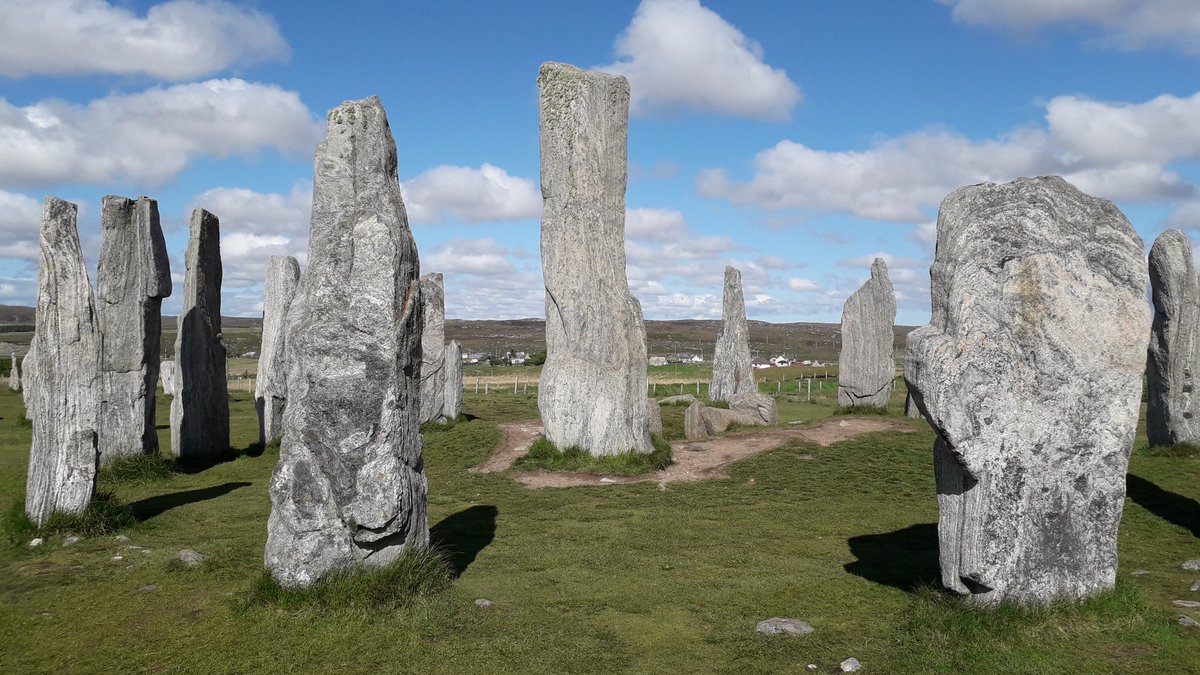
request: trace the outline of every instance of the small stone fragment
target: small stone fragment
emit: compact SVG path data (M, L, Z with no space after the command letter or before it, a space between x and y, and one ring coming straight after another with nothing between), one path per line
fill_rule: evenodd
M853 656L842 661L839 665L841 672L858 672L861 668L861 663Z
M202 563L207 557L206 555L191 549L183 549L177 554L177 558L189 567L195 567Z
M259 424L259 443L264 446L282 437L282 416L286 401L286 368L285 353L286 345L285 330L288 312L291 306L301 274L298 261L292 256L270 256L264 284L263 320L261 344L259 352L255 390L255 398Z
M1183 570L1192 571L1200 571L1200 559L1189 559L1182 564L1181 567Z
M871 266L871 278L845 301L841 323L841 348L838 367L838 405L843 406L866 406L886 408L895 376L895 360L893 355L894 327L896 309L894 288L889 278L886 262L881 258L876 258Z
M772 635L785 633L797 635L805 635L814 632L814 628L806 621L790 618L774 617L757 623L756 629L758 632Z
M1145 576L1151 573L1147 570L1141 569L1137 569L1130 572L1130 576Z
M712 378L708 398L713 401L730 401L742 395L757 393L757 387L753 371L740 270L728 265L724 273L722 328L717 340L712 361Z
M1189 588L1189 591L1194 592L1200 591L1200 580L1196 580L1192 582Z
M810 663L806 665L806 669L811 670L817 670L819 665Z
M78 536L72 535L65 538L63 542L63 546L72 546L79 542L82 539Z
M421 337L421 365L420 386L421 424L442 419L444 410L444 400L446 383L444 329L445 320L443 275L439 273L430 273L420 277L420 284L424 325Z
M445 380L443 409L442 416L447 420L456 420L462 413L463 375L462 352L459 343L452 339L448 344L444 356Z
M1200 623L1196 620L1189 616L1184 615L1177 618L1177 622L1181 625L1185 627L1191 628L1195 628L1200 627Z
M115 555L111 557L111 561L116 562L118 562L124 560L124 556L122 555Z
M35 548L40 546L44 543L42 538L34 538L29 541L28 546L30 548Z
M1195 608L1200 607L1200 602L1191 600L1176 599L1172 601L1175 606L1186 608Z
M151 584L147 584L137 589L136 593L151 593L156 592L160 589L157 585Z
M116 535L112 537L115 542L122 543L129 542L130 538L125 535Z
M488 608L493 607L495 603L492 600L484 598L479 598L474 601L474 603L477 607Z

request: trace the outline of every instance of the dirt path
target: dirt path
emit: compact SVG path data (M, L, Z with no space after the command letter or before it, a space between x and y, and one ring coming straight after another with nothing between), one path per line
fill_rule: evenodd
M639 476L603 476L589 473L548 471L522 472L512 475L515 480L530 488L620 484L650 481L659 483L660 487L672 482L727 478L726 468L732 463L782 446L792 439L804 439L825 447L866 434L882 431L910 433L914 430L904 424L883 418L851 417L825 421L809 427L778 428L738 433L706 440L672 442L674 462L664 470ZM479 473L507 470L517 458L524 455L542 430L538 420L499 425L504 433L504 440L500 448L484 463L468 470Z

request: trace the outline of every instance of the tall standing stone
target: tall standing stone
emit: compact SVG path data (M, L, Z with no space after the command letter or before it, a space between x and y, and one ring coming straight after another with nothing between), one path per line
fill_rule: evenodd
M538 401L546 437L559 448L578 447L594 455L652 451L648 424L645 332L640 304L628 291L624 237L629 85L625 79L557 63L545 63L538 78L540 95L541 185L544 202L541 224L541 254L546 294L546 360L541 375Z
M915 401L937 433L934 452L939 508L938 530L943 584L979 604L991 605L1007 599L1025 603L1043 603L1059 597L1078 599L1113 587L1117 570L1116 537L1124 499L1126 469L1137 424L1150 319L1145 297L1147 278L1142 240L1112 202L1088 196L1057 176L961 187L942 202L937 224L937 249L931 269L932 320L908 336L905 376Z
M422 325L418 256L399 189L396 148L383 107L377 97L344 103L329 113L327 135L316 151L313 201L308 264L289 313L287 325L287 400L280 457L270 487L272 505L265 555L265 565L284 586L304 586L337 569L355 566L380 567L397 559L406 548L428 545L427 484L423 471L419 375Z
M157 202L146 197L135 200L117 196L107 196L102 199L101 218L102 237L96 280L97 315L101 338L100 357L101 380L98 445L102 464L124 456L159 453L159 445L156 427L156 397L161 357L161 302L172 293L169 261L160 224Z
M174 360L163 360L160 366L160 377L164 394L174 397L177 391L175 386L177 371Z
M10 373L8 383L10 390L17 391L21 391L21 384L20 371L15 351L11 355L11 360Z
M226 351L223 341L220 316L222 275L219 222L216 216L203 209L195 209L191 216L186 254L184 292L175 345L175 394L172 400L171 417L172 450L176 456L186 459L211 459L229 451L229 420Z
M97 466L97 429L99 377L99 335L95 320L94 302L76 227L77 205L52 197L45 198L41 228L35 333L27 360L25 398L27 413L33 428L26 489L25 513L36 526L44 525L54 512L77 514L85 511L94 494Z
M421 295L424 317L424 326L421 338L420 406L422 423L439 420L443 414L446 381L444 331L444 294L443 275L439 273L429 273L420 278Z
M446 375L445 379L443 417L448 420L453 420L462 415L463 375L461 347L457 341L453 340L447 345L444 357Z
M270 256L264 287L263 322L261 343L257 368L255 396L258 415L260 444L264 445L282 438L282 414L286 400L286 362L285 357L286 341L285 332L286 318L294 297L300 276L299 263L293 256Z
M1161 446L1182 443L1200 443L1200 399L1194 391L1200 369L1200 292L1189 238L1181 231L1171 229L1164 232L1154 242L1149 255L1149 271L1154 313L1147 363L1148 399L1146 418L1148 439L1151 446Z
M754 376L740 271L731 266L726 266L724 276L722 329L717 341L712 362L712 377L709 398L714 401L729 401L742 395L758 392Z
M894 291L884 259L876 258L871 265L871 277L844 304L841 326L841 350L839 360L838 389L838 403L842 406L866 406L886 408L890 397L892 382L896 375L893 348L896 307Z

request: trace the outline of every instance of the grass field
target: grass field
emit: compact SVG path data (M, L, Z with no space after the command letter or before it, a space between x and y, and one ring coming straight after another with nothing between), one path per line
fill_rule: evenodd
M1188 586L1200 573L1183 572L1179 563L1200 556L1200 459L1134 455L1120 540L1121 571L1118 591L1084 605L1032 610L975 611L937 589L936 507L931 464L932 433L921 422L904 420L915 432L871 435L825 448L800 441L736 464L725 481L528 490L502 474L472 474L465 470L487 457L502 438L497 422L535 418L537 396L530 394L466 395L464 409L471 421L425 435L432 538L450 554L458 575L449 588L394 611L289 607L249 601L262 574L269 480L277 454L255 454L253 404L244 392L231 393L233 444L243 455L200 471L139 483L105 484L132 506L138 522L123 532L128 542L104 535L64 547L61 535L32 550L14 536L0 544L0 672L412 672L427 673L566 672L737 673L836 672L839 661L854 655L869 673L1200 673L1200 630L1178 626L1172 599L1200 599ZM14 504L23 493L29 439L18 396L0 389L0 504ZM787 394L779 403L782 421L822 419L835 410L829 391L818 404ZM774 616L803 618L816 628L806 636L756 634L755 623ZM185 567L175 555L187 547L208 555L198 567ZM683 407L664 407L664 427L681 429ZM495 606L476 607L476 598L489 598Z

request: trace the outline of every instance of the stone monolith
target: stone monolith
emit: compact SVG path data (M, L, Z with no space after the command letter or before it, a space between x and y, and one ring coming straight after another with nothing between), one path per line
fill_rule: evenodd
M43 526L54 512L76 514L84 512L94 496L97 465L97 429L99 378L99 334L95 321L95 306L76 227L77 205L52 197L45 198L41 227L35 332L27 358L25 398L27 416L32 421L32 439L27 478L25 512L34 525Z
M259 425L259 443L264 446L282 438L282 414L286 400L286 366L285 355L286 343L285 330L286 318L294 297L300 276L299 262L290 256L270 256L264 286L263 320L262 335L257 368L255 396Z
M446 420L454 420L462 414L463 375L461 347L457 341L451 340L447 345L444 357L445 369L444 405L442 415Z
M11 355L11 359L10 374L8 379L8 383L10 390L17 391L21 391L21 385L20 370L16 354L14 351Z
M175 386L177 371L174 360L163 360L160 366L160 376L163 390L165 395L176 396L176 388Z
M418 256L399 189L396 146L378 97L344 103L329 113L327 136L316 149L312 214L308 262L287 320L287 395L280 458L270 483L271 507L264 564L281 585L307 586L329 572L354 566L379 567L396 560L406 549L428 545L427 484L423 470L419 376L422 323Z
M136 200L112 195L103 197L100 218L102 234L96 281L96 305L100 339L101 387L99 401L98 446L102 465L120 457L159 453L159 444L156 423L156 397L161 359L161 302L172 293L170 268L156 201L145 196Z
M904 413L906 417L917 419L923 418L919 408L914 400L911 392L907 392L906 395L904 407Z
M1151 446L1163 446L1181 443L1200 444L1200 399L1194 393L1195 375L1200 373L1200 289L1193 261L1191 241L1182 231L1172 229L1164 232L1155 240L1149 255L1149 274L1154 312L1146 369L1148 390L1146 432Z
M220 315L222 275L219 220L215 215L198 208L193 211L189 227L189 240L185 256L184 292L175 345L175 394L172 399L170 422L173 454L183 459L209 460L226 453L230 446L226 351L223 341Z
M540 94L541 184L544 203L541 224L541 255L546 293L546 360L541 374L538 401L546 437L559 448L578 447L594 455L652 451L649 430L645 332L640 304L628 290L624 236L629 86L625 78L582 70L565 64L544 63L537 78Z
M444 296L443 275L439 273L429 273L420 278L421 297L424 316L424 326L421 338L420 406L422 423L440 420L443 416L446 382L444 330Z
M865 406L886 408L891 392L890 386L895 376L895 362L893 354L893 329L896 311L895 295L885 261L876 257L871 266L871 277L844 304L841 326L841 345L838 380L838 402L840 406Z
M710 401L729 401L738 396L757 391L752 362L740 271L731 266L726 266L724 276L722 328L715 347L712 364L712 378L709 394Z
M1120 211L1109 201L1088 196L1057 176L964 186L944 199L938 216L936 256L930 270L932 306L930 323L908 335L905 376L916 403L937 434L933 453L939 506L938 532L943 585L985 606L1008 600L1030 604L1082 598L1113 587L1117 571L1116 538L1124 500L1126 468L1138 420L1150 319L1146 298L1147 274L1142 241Z

